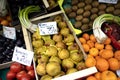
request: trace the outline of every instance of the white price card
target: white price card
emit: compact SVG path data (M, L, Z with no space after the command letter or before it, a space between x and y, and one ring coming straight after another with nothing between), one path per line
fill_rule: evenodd
M117 4L117 1L119 0L99 0L99 2L106 3Z
M38 26L40 31L40 35L48 35L57 34L58 32L57 27L57 23L55 22L46 22L44 23L38 23Z
M9 27L3 26L3 35L7 38L12 39L16 39L16 31L14 27Z
M34 53L31 51L29 51L27 50L16 46L13 53L12 61L15 61L25 65L30 66L32 62L33 56Z

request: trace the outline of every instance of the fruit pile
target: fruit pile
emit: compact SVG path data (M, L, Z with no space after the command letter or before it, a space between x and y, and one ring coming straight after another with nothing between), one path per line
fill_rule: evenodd
M0 17L0 24L4 26L11 26L11 24L12 20L10 15L6 15L5 17Z
M35 60L36 64L36 71L38 75L40 80L48 80L54 78L59 77L63 75L68 74L75 72L79 70L85 69L86 67L84 63L84 57L77 43L76 42L74 37L67 25L65 21L63 20L62 15L56 15L52 21L56 21L58 26L58 34L50 35L40 35L38 30L34 33L32 35L32 43L34 51Z
M80 29L84 32L85 31L87 31L93 28L92 27L93 22L95 19L96 18L100 15L107 13L113 14L119 16L120 14L120 1L118 1L118 3L114 5L115 4L109 4L101 3L97 0L69 0L71 1L67 0L69 1L64 1L63 6L65 12L71 22L75 28Z
M120 79L120 76L119 78L115 71L120 69L120 50L116 50L112 47L111 43L111 39L109 38L108 38L102 43L98 43L96 40L95 36L92 34L84 33L80 36L82 37L79 37L79 41L80 41L84 50L88 55L87 60L86 58L85 63L86 67L89 67L96 66L96 67L98 70L98 72L93 75L88 76L86 80L115 80Z
M13 62L10 67L10 69L7 73L6 76L6 80L35 80L35 76L34 69L33 65L29 66L26 66L21 64L17 62Z
M20 29L21 30L16 30L16 40L9 39L4 37L5 36L0 35L0 54L1 52L0 57L0 64L12 61L12 57L14 49L15 45L16 46L20 47L25 48L24 38L23 37L22 30Z

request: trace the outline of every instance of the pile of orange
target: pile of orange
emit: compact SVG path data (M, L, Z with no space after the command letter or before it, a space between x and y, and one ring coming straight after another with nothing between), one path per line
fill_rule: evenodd
M78 38L81 43L84 50L88 55L86 60L85 61L86 67L89 67L96 66L97 70L98 68L98 73L95 73L94 75L87 77L87 79L85 80L105 80L109 80L109 79L109 78L107 79L107 77L108 77L112 78L113 76L113 79L110 79L111 80L117 80L117 76L118 77L114 72L119 69L120 69L120 50L114 50L111 44L111 40L112 39L108 38L102 43L98 43L94 35L93 34L83 33L81 37ZM110 72L111 76L107 76L107 71L108 72ZM97 78L100 77L102 78L102 76L106 77L102 79L99 79ZM105 73L106 71L106 75ZM102 75L100 75L101 73Z

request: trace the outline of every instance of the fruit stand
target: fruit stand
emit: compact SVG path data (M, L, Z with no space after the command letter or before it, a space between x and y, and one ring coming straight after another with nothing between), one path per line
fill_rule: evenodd
M0 80L120 80L120 41L119 43L120 37L120 1L114 0L113 1L109 0L41 0L41 2L32 0L29 0L25 2L19 0L15 1L18 5L12 5L15 0L9 0L7 7L9 13L3 16L0 16L0 53L1 51L0 58ZM17 9L12 9L15 8Z

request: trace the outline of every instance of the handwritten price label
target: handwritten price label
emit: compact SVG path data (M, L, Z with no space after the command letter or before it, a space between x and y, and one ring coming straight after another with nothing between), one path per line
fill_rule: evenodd
M32 62L33 56L34 53L31 51L29 51L19 47L15 47L13 54L12 61L15 61L25 65L30 66Z
M57 34L58 32L57 27L57 23L55 22L47 22L45 23L40 23L38 24L40 32L40 35L48 35Z
M99 2L106 3L117 4L117 1L119 0L99 0Z
M12 39L16 39L16 33L15 28L11 27L9 27L3 26L3 33L6 38Z

